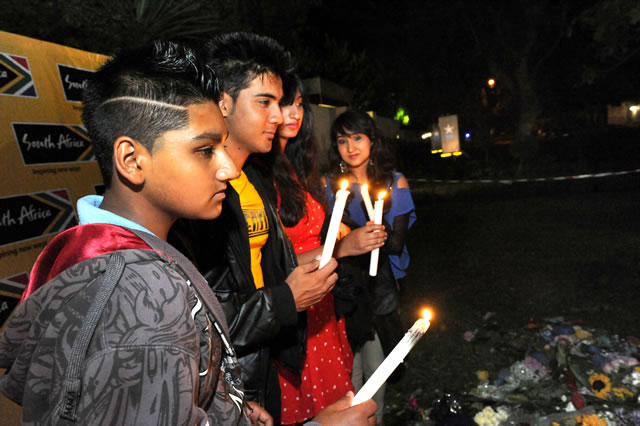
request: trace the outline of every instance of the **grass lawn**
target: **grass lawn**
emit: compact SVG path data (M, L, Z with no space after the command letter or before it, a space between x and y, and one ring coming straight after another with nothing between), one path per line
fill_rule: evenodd
M514 341L508 349L489 353L465 341L462 335L481 326L486 315L492 315L495 332L499 334L509 330L526 330L526 324L557 316L607 330L612 334L640 336L640 177L633 176L612 180L516 185L511 186L457 187L454 194L431 187L412 185L418 218L410 234L408 245L412 259L407 278L403 280L401 314L407 326L414 322L422 305L431 306L435 312L432 327L407 358L408 370L400 382L387 386L387 424L405 424L395 413L406 406L409 396L414 392L421 407L428 408L446 391L463 393L478 385L476 370L488 370L491 378L497 369L523 358L527 352L527 346Z

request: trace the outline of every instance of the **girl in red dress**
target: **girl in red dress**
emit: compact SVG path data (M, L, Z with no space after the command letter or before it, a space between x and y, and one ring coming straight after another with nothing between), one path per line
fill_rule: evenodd
M284 120L278 130L279 146L274 147L276 154L273 167L274 181L278 194L279 215L302 265L320 256L322 249L320 234L325 218L326 196L315 159L315 148L311 132L312 124L311 109L302 97L302 85L297 76L283 81L284 96L281 105ZM300 377L283 367L279 366L279 379L281 390L281 424L293 424L302 422L314 416L325 407L336 401L353 389L350 377L352 368L353 356L347 337L344 318L336 318L333 295L329 293L322 300L307 310L308 336L305 361ZM371 223L350 233L336 244L334 257L354 256L368 252L383 245L386 238L383 225L375 225Z

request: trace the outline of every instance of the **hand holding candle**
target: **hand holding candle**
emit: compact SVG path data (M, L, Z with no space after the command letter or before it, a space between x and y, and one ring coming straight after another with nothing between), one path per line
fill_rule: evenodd
M341 183L341 189L336 192L336 197L324 245L320 260L319 268L323 267L328 263L332 256L339 229L347 199L350 192L347 190L348 184L348 180L343 180Z
M361 186L361 195L363 199L366 209L369 220L373 221L374 219L374 209L372 204L371 201L368 189L368 184L364 184L362 185Z
M374 210L374 217L373 219L375 224L381 224L382 222L383 210L384 198L386 195L386 191L382 191L378 194L378 198L375 203ZM377 248L373 250L371 252L369 276L376 276L378 267L379 255L379 248Z
M378 367L373 374L355 396L352 402L352 406L359 404L372 398L377 391L382 386L397 367L404 359L409 352L426 332L430 325L431 313L427 308L423 312L423 317L417 320L391 352Z

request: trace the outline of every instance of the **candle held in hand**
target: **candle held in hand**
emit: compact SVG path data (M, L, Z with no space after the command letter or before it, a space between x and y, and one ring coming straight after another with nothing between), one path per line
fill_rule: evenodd
M348 180L343 180L341 183L341 189L336 192L336 197L330 221L321 256L319 268L323 267L328 263L332 256L339 229L347 199L350 192L347 190L348 184Z
M397 367L404 359L409 352L426 332L430 326L431 312L426 308L423 313L423 317L417 320L391 352L378 367L373 374L355 396L352 402L352 406L359 404L372 398Z
M375 203L374 210L374 216L373 220L375 224L381 224L382 222L383 210L384 198L386 195L386 191L382 191L378 194L378 198ZM379 248L377 248L373 250L371 252L369 276L376 276L378 267L379 257Z
M374 219L374 209L372 204L371 201L368 189L368 184L363 184L361 187L361 196L362 196L369 220L373 221Z

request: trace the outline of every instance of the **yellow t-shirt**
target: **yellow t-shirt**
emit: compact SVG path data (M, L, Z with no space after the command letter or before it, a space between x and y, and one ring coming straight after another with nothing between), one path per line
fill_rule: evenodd
M263 202L257 191L244 172L242 170L240 178L229 181L239 195L241 206L248 228L250 250L251 252L251 268L256 288L260 288L264 286L263 272L261 267L262 249L268 238L269 224Z

